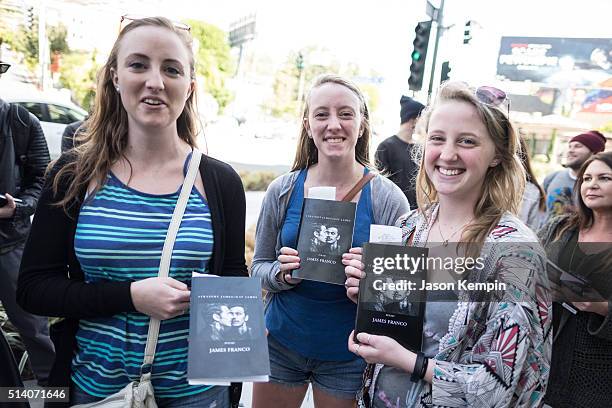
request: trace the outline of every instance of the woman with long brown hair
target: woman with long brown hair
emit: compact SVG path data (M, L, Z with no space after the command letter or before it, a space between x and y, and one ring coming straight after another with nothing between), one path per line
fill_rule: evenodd
M253 408L298 408L301 404L310 382L313 386L315 406L327 408L352 407L361 382L361 377L365 363L346 349L345 339L354 324L356 308L346 297L342 286L306 280L300 281L291 277L291 271L300 267L300 253L295 249L302 204L311 186L332 186L336 188L336 199L340 200L370 171L369 146L371 135L368 110L364 96L353 83L338 75L323 75L316 79L306 98L297 151L292 170L271 183L265 196L257 226L252 275L259 277L269 294L266 312L271 369L270 383L258 383L254 385ZM370 224L392 225L408 206L407 200L400 189L384 177L376 176L351 200L357 204L352 245L356 247L369 240ZM344 260L352 255L344 254Z
M19 280L18 299L23 308L37 314L66 317L55 330L57 356L49 382L50 386L70 386L70 405L94 403L118 392L145 373L150 373L157 404L163 407L230 407L228 387L194 386L188 384L186 376L191 271L221 275L247 276L244 255L245 196L240 179L230 166L205 155L197 156L195 138L198 132L195 102L195 64L188 27L161 17L132 19L121 31L99 76L94 112L85 123L81 144L61 156L48 175L25 251ZM191 162L199 159L199 166L191 192L186 188L187 204L176 236L167 277L159 277L161 252L181 187L186 181L186 170ZM151 365L143 364L150 318L161 321L154 360Z
M554 218L539 232L550 262L557 268L586 280L597 292L584 292L580 294L569 292L561 287L553 309L555 338L553 344L551 374L545 402L555 408L583 407L596 408L609 407L612 397L612 297L612 206L612 152L594 154L585 162L578 173L574 190L577 194L576 213Z
M454 290L429 290L425 308L422 350L408 350L390 337L365 333L349 336L349 349L369 362L360 403L374 407L471 406L538 407L546 387L550 350L550 326L547 282L544 278L544 255L533 232L514 216L520 202L525 176L517 155L519 141L502 105L506 98L504 91L490 87L471 88L463 83L451 82L442 86L435 101L422 116L426 137L422 159L417 179L417 199L419 207L400 219L405 245L429 248L429 256L479 259L483 263L457 278L469 283L495 282L504 285L488 290L465 290L457 284ZM346 269L347 296L356 301L364 267L359 256L355 254ZM438 267L427 271L430 281L454 271Z

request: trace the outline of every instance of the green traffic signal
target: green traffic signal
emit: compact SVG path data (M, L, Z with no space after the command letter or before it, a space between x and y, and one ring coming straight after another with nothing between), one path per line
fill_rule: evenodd
M412 62L410 68L410 76L408 81L409 85L409 89L416 91L421 90L423 79L428 45L432 23L432 21L420 21L415 28L415 37L413 43L413 50L411 54Z

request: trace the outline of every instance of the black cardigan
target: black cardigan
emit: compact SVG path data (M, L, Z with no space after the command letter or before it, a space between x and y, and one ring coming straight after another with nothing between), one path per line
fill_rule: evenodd
M575 316L557 302L553 303L554 333L555 339L553 344L549 379L544 402L555 408L592 408L609 407L612 396L612 301L608 300L608 316L604 317L596 313L579 311ZM547 253L548 259L558 265L563 252L572 251L568 246L573 234L578 233L578 229L568 229L556 240L557 232L567 224L570 216L559 216L551 219L538 233ZM586 268L581 268L577 271L591 278L598 275L598 279L592 281L597 289L603 291L604 296L609 296L610 286L607 277L609 271Z
M49 378L49 386L70 386L70 367L76 346L75 336L80 318L111 316L118 313L135 311L130 294L130 282L116 282L84 283L84 276L74 250L74 238L81 201L66 213L63 208L52 204L63 197L69 185L70 180L62 180L58 193L54 197L51 181L60 168L75 158L66 153L57 162L48 176L40 198L30 234L23 254L17 291L17 299L22 308L37 315L65 317L63 321L52 326L51 333L56 349L56 359ZM211 214L214 240L212 257L209 262L211 274L223 276L248 276L244 255L245 243L245 215L246 203L244 190L239 175L227 164L203 154L199 168Z

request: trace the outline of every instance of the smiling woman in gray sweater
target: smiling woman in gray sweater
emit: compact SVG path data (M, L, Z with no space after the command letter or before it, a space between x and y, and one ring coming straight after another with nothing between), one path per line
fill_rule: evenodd
M291 278L290 271L299 267L300 258L296 246L302 204L309 188L315 186L332 186L336 188L336 199L343 199L356 183L370 176L369 143L371 135L368 112L364 97L356 86L343 78L333 75L325 75L317 79L307 98L298 150L291 173L282 176L271 184L265 196L257 227L252 275L262 279L263 286L269 293L266 312L271 368L270 384L255 384L253 394L253 408L291 408L300 406L310 381L313 385L315 406L341 408L353 406L366 363L347 349L346 338L354 326L356 307L346 296L344 286L306 280L302 281ZM355 227L352 237L352 247L358 247L369 241L370 224L393 225L399 217L410 208L402 191L393 183L382 176L376 175L351 200L356 203ZM343 254L343 264L355 254L351 252Z

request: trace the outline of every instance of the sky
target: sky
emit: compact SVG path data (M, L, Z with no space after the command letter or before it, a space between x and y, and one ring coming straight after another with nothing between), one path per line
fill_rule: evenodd
M251 0L226 0L221 3L217 0L192 1L184 0L174 0L168 7L168 12L179 14L188 9L188 15L206 20L225 28L233 21L253 12L257 13L259 35L267 40L273 41L280 50L314 42L331 44L338 47L338 51L348 50L352 53L380 54L389 46L393 47L401 43L411 43L414 26L419 19L425 19L425 0L378 0L376 7L371 0L309 0L305 1ZM612 11L612 2L608 0L445 0L445 25L456 24L459 30L467 19L477 20L487 31L508 35L587 37L611 37L610 18Z
M106 7L105 12L120 15L127 12L143 15L163 15L176 19L194 18L212 23L227 31L232 23L254 12L257 17L257 49L269 55L283 56L308 46L315 45L328 49L339 59L357 63L367 71L372 69L380 73L396 87L406 88L415 26L418 21L428 19L425 13L426 0L297 0L143 0L136 2L116 0L116 7ZM482 77L493 77L500 36L612 37L612 30L609 17L612 13L612 0L445 0L443 25L446 29L440 43L439 54L440 61L449 60L455 69L451 74L464 76L470 74ZM477 55L478 64L471 63L470 51L462 47L463 26L467 20L476 20L479 28L474 29L473 48L479 48ZM467 70L459 66L462 61L469 62ZM439 4L441 0L429 0Z
M231 22L252 13L257 14L257 48L269 53L284 54L314 44L330 49L338 57L350 60L365 68L371 68L383 75L389 92L385 97L392 101L395 108L400 94L409 93L407 85L415 24L419 21L427 19L425 0L308 0L297 1L259 0L208 0L200 1L174 0L168 12L178 13L187 8L191 17L200 18L227 30ZM451 77L470 81L487 80L495 77L496 59L501 36L583 37L612 38L610 19L612 12L612 0L445 0L443 25L446 29L439 46L438 61L451 60ZM478 24L473 33L474 39L470 50L462 46L464 24L468 20L475 20ZM438 4L441 0L431 0Z
M231 23L251 14L256 14L257 38L250 46L262 54L284 60L288 54L313 45L326 49L339 60L358 64L366 72L374 71L384 78L380 96L381 110L387 116L383 121L396 126L400 94L411 94L407 85L415 26L418 21L427 20L425 0L284 0L143 0L139 2L116 0L116 7L104 7L97 26L90 30L97 32L109 27L116 28L107 21L118 21L120 14L163 15L178 20L192 18L207 21L228 32ZM582 37L612 38L612 30L609 17L612 13L612 0L445 0L443 25L444 32L439 45L438 62L451 61L451 78L481 83L494 80L500 36ZM469 20L476 21L472 42L468 48L462 44L464 24ZM100 42L107 38L109 48L115 34L101 37ZM425 103L425 93L415 95ZM442 0L429 0L438 4Z

